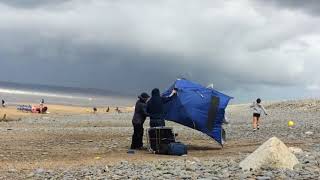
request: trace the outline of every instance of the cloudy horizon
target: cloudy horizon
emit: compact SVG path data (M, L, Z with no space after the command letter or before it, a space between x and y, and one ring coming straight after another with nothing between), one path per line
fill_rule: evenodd
M242 101L248 101L258 96L267 99L282 99L312 97L320 97L320 63L318 59L320 55L320 1L275 0L265 1L260 0L214 1L210 0L196 1L170 0L157 1L143 0L29 0L0 0L0 67L0 81L105 89L133 94L148 91L154 87L166 88L178 77L184 77L206 85L213 83L214 87Z

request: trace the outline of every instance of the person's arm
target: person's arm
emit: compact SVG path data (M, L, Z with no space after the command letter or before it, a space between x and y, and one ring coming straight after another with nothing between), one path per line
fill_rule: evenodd
M250 106L250 108L254 108L255 107L255 103L253 102Z
M176 96L177 92L174 88L173 90L169 96L165 97L166 96L160 97L162 98L162 102L165 103L169 102L170 101Z
M150 102L149 100L146 104L146 107L145 107L147 114L151 115L150 114L150 107L149 109L150 105L149 106Z
M147 110L147 104L141 104L141 111L145 116L149 116L149 114Z
M266 116L267 115L268 115L266 110L262 104L261 103L261 108Z

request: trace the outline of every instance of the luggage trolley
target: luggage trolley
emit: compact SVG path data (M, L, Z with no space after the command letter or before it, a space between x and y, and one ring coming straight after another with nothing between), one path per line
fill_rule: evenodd
M173 143L171 142L176 142L175 135L173 131L173 128L169 127L151 127L153 128L149 128L146 130L147 138L147 145L149 152L151 152L157 154L167 154L168 149L168 144Z

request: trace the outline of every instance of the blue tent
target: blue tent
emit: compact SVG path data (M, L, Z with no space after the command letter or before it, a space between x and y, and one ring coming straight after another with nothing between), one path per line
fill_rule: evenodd
M183 79L177 79L174 83L170 88L163 93L164 96L168 96L174 88L178 88L178 93L176 97L164 105L165 109L165 119L171 121L172 121L202 132L206 134L211 137L219 143L222 144L222 124L224 117L225 113L225 109L232 98L211 88L206 88L199 84Z

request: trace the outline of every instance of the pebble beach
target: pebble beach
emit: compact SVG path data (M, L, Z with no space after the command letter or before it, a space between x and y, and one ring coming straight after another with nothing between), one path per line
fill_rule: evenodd
M205 135L193 130L171 122L167 123L167 126L173 127L175 132L179 134L178 139L188 146L188 156L176 156L156 155L149 152L145 149L137 151L133 154L127 154L130 145L132 132L131 122L132 112L117 113L113 112L109 113L100 112L95 114L91 113L54 113L46 115L20 117L19 121L11 121L1 122L0 135L1 146L0 151L0 166L1 172L0 179L261 179L319 179L320 171L320 100L299 100L295 101L276 102L265 104L269 115L261 118L260 130L253 132L251 125L251 112L248 104L230 105L226 111L230 124L224 126L227 133L227 142L223 148ZM259 170L246 172L239 167L239 163L266 141L275 136L285 143L287 147L299 148L303 151L295 154L300 163L291 170L263 167ZM295 127L289 127L287 123L291 120L295 122ZM145 130L148 126L148 121L145 122Z

